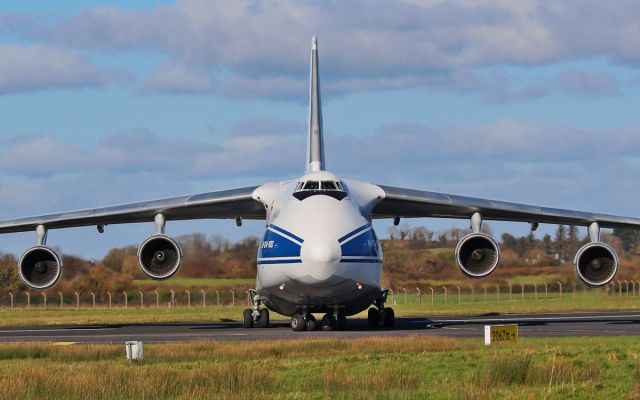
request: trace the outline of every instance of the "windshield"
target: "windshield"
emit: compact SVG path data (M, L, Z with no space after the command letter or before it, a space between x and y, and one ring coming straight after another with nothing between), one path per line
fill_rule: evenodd
M341 201L345 197L347 196L340 181L311 181L299 182L296 186L295 191L293 195L300 200L302 200L314 195L327 195Z

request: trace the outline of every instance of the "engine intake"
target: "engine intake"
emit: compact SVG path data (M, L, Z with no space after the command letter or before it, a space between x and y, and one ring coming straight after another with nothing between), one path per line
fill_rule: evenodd
M455 251L456 262L463 273L469 277L474 278L479 278L486 277L495 270L499 260L499 245L489 236L482 233L472 233L462 238L457 245Z
M577 252L574 261L574 266L578 276L587 286L594 287L600 287L609 283L614 277L617 271L618 262L618 258L615 250L605 243L599 242L592 242L581 247Z
M164 280L174 275L180 267L182 259L182 251L178 243L173 239L164 235L155 235L144 241L139 247L137 256L139 264L143 272L152 279L159 280Z
M51 248L44 246L36 246L29 249L21 256L18 266L19 274L23 282L32 289L41 290L47 289L53 287L61 276L63 263L59 255Z

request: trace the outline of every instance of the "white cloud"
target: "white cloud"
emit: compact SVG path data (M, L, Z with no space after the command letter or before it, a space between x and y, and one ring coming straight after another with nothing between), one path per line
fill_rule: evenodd
M38 45L25 46L5 44L0 44L0 94L58 87L73 87L98 86L106 83L109 79L108 74L87 61L76 52L58 47Z

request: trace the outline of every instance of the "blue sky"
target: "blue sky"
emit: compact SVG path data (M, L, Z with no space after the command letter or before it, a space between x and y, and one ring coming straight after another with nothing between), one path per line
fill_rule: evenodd
M316 33L319 40L328 167L341 176L381 183L551 206L638 216L640 128L640 4L634 1L583 2L507 1L376 1L328 2L180 0L147 2L64 1L2 1L0 5L0 218L8 218L249 185L298 176L303 171L310 37ZM50 232L49 241L68 253L101 258L110 247L141 242L153 230L147 223L133 226L111 227L101 236L92 228ZM239 230L232 221L198 221L170 224L169 233L221 233L233 239L261 232L261 223L248 223ZM0 249L18 254L34 242L33 233L0 236ZM417 220L433 229L467 225L465 221ZM527 233L527 225L493 223L495 232ZM376 223L384 237L387 222Z

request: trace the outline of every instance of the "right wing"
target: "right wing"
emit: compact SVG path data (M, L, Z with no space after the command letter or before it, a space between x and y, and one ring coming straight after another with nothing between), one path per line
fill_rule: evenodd
M264 219L266 215L264 206L252 197L253 193L257 186L163 199L114 206L30 217L0 221L0 233L35 231L40 224L47 229L53 229L97 225L105 225L154 221L155 215L162 213L166 220L213 219L234 219L239 217L245 219Z

